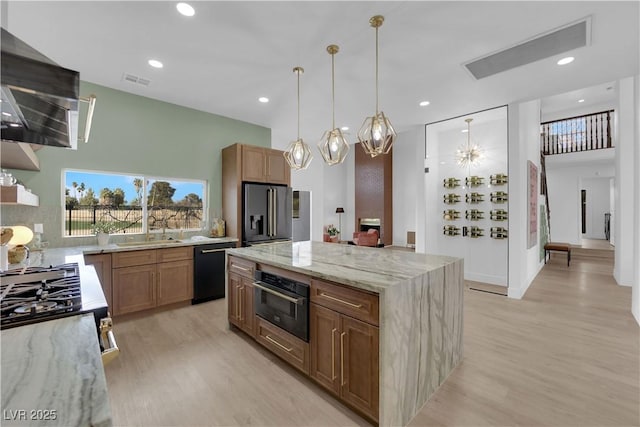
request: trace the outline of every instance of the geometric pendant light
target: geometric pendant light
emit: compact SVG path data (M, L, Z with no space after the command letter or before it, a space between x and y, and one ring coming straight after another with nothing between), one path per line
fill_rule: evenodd
M345 159L349 150L349 145L340 129L335 127L335 75L334 71L335 67L335 55L339 50L338 45L328 45L327 52L332 56L332 130L325 131L318 143L318 148L326 164L331 165L341 164Z
M375 15L370 20L370 25L376 29L376 65L375 69L376 73L376 86L375 90L376 102L376 110L374 116L366 118L363 124L358 132L357 137L364 151L372 157L375 157L381 154L388 154L396 137L396 133L390 121L381 110L379 112L378 97L378 28L384 23L384 17L380 15Z
M284 157L291 168L295 170L302 170L308 167L313 157L309 146L300 137L300 74L304 73L304 68L297 66L293 70L297 75L297 106L298 128L298 135L297 140L291 142L288 148L284 153Z

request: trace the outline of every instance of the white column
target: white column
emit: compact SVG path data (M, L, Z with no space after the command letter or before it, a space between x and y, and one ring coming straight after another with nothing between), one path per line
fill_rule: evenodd
M633 115L635 122L635 137L633 146L635 147L635 177L632 192L635 198L635 211L633 223L635 224L634 237L634 251L633 264L635 268L632 289L632 314L640 325L640 118L638 117L640 114L640 74L634 77L635 93L635 98L634 103L635 109Z
M638 190L634 185L635 175L634 169L635 155L635 147L638 143L636 138L635 131L637 120L637 113L634 103L635 93L633 76L619 81L618 88L618 94L619 106L615 114L616 146L616 203L614 228L616 246L615 247L614 277L619 285L631 286L634 279L634 264L637 265L637 259L634 255L634 238L638 222L637 212L634 212L635 200Z

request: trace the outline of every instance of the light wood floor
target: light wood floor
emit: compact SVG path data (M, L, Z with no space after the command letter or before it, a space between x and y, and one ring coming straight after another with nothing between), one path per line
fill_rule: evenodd
M617 286L612 279L612 260L572 260L570 268L562 257L555 257L546 265L521 301L482 292L465 290L465 358L412 422L411 426L640 426L640 346L639 329L630 312L631 289ZM301 426L367 425L365 421L352 413L315 385L240 333L228 331L223 299L127 321L116 321L115 332L122 352L120 357L105 368L115 425L145 426L240 425Z

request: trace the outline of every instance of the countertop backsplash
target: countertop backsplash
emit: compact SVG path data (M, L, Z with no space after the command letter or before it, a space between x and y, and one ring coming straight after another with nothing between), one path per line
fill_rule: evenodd
M39 223L43 224L43 230L42 241L50 248L62 247L91 246L97 245L97 236L75 237L62 237L62 209L58 206L41 206L37 207L25 206L2 205L0 218L2 226L23 225L33 229L35 223ZM145 233L137 233L133 234L115 234L110 236L110 243L124 243L132 240L137 241L141 241L145 239ZM210 229L203 230L183 231L182 238L187 240L191 237L200 235L210 237ZM180 230L166 230L166 238L180 239ZM161 233L153 232L149 234L156 239L160 239Z

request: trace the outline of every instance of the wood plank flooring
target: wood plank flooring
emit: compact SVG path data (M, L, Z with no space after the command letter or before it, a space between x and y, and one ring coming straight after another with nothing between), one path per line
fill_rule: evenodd
M574 259L568 269L563 259L555 258L548 263L529 289L523 300L511 300L506 297L465 289L465 358L409 425L416 426L636 426L640 425L640 346L639 329L630 312L631 289L617 286L612 276L612 262L608 260ZM228 330L224 299L116 322L114 328L121 350L120 357L105 368L115 426L188 426L201 425L330 426L367 425L366 421L354 414L305 377L240 333Z

